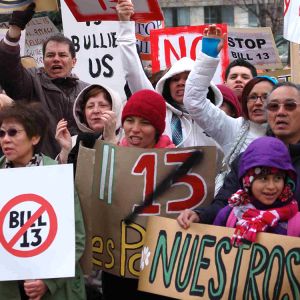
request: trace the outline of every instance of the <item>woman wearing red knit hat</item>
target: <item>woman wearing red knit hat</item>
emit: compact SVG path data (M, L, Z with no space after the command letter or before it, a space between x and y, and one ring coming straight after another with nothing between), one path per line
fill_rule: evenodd
M159 94L151 90L145 90L141 90L133 94L126 103L123 110L121 119L124 132L124 136L119 144L121 146L143 148L175 148L175 146L167 135L163 135L165 127L166 105L164 98ZM145 292L137 291L138 280L136 279L120 277L103 271L102 276L102 287L104 299L109 300L119 299L119 295L123 295L121 299L137 300L135 299L151 300L160 299L158 300L170 299L170 298Z

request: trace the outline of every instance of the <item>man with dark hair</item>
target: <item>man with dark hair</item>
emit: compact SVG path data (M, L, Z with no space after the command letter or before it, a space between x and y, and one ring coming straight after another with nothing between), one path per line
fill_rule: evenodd
M78 129L73 116L73 104L77 96L83 88L87 86L88 84L79 80L78 77L72 74L72 70L76 63L75 50L74 46L69 39L60 34L51 37L43 44L43 56L44 68L33 68L25 69L21 64L19 40L21 35L21 32L32 18L35 12L35 4L31 3L24 11L14 11L11 16L9 23L9 28L5 38L0 43L0 84L7 94L15 100L26 99L30 102L39 100L49 115L49 131L46 137L43 145L42 152L53 158L59 153L60 149L55 139L55 134L56 126L59 120L64 119L68 121L68 127L71 135L78 134Z
M284 142L288 148L292 159L292 163L297 173L297 182L296 186L295 197L300 208L300 121L300 85L297 85L290 82L285 82L274 86L274 87L269 96L265 105L267 113L267 119L271 132L268 134L274 136ZM223 185L216 196L211 205L203 208L197 208L193 210L188 209L181 213L177 220L182 227L188 228L192 222L206 223L211 224L216 216L219 210L227 205L229 197L239 189L241 188L238 175L240 156L231 164L231 171L226 177Z
M244 87L248 81L257 76L257 72L255 67L250 63L249 62L242 59L238 59L233 61L227 66L227 67L225 71L225 80L224 82L226 86L233 90L239 99L239 101Z

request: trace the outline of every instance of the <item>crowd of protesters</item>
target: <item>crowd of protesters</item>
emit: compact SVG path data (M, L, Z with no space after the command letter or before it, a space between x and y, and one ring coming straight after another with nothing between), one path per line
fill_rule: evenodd
M89 85L71 72L76 63L75 48L69 39L60 34L50 37L43 45L44 68L26 67L21 62L19 41L22 32L35 13L35 5L31 4L23 11L12 12L7 33L0 43L0 85L4 92L0 96L0 169L72 163L75 171L81 140L90 141L92 146L96 140L102 140L122 147L150 149L155 148L177 148L203 146L215 146L217 150L215 177L215 196L209 206L183 210L178 216L177 221L185 230L193 223L207 223L236 228L232 241L236 246L247 240L254 243L258 231L289 235L286 224L297 215L300 197L300 86L291 82L279 83L274 77L258 76L255 67L248 62L240 59L231 62L226 69L224 83L215 85L212 80L220 60L219 55L226 37L215 25L210 25L204 33L201 52L195 61L186 57L180 59L167 70L148 78L136 50L135 23L130 20L135 8L130 0L119 0L117 7L119 22L118 42L124 74L131 96L123 102L118 92L101 83ZM149 293L137 291L137 279L122 278L104 271L100 273L102 284L101 293L91 294L91 290L85 284L79 260L84 250L85 240L85 228L78 196L75 190L74 201L75 208L76 274L75 278L43 279L0 282L0 299L44 299L116 299L121 294L126 295L121 299L168 299ZM219 43L211 43L211 38L217 38Z

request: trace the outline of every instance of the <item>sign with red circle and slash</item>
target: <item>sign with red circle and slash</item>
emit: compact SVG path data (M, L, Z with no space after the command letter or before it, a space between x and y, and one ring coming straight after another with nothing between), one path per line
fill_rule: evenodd
M47 250L54 240L56 235L58 226L56 214L50 203L44 198L35 194L21 194L11 199L5 204L0 212L0 242L4 249L11 254L18 257L32 257L40 254Z

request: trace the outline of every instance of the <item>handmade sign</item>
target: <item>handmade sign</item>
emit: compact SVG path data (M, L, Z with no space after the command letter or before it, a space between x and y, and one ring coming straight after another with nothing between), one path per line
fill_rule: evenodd
M38 67L43 67L43 61L42 46L43 42L47 40L51 36L60 32L58 30L55 26L51 20L47 16L43 17L34 18L27 24L26 29L26 38L25 55L28 55L34 58L36 62Z
M199 26L191 26L168 28L153 30L150 35L152 58L152 73L168 68L176 61L183 57L190 57L194 61L201 51L202 47L203 30L209 25L201 25ZM216 83L223 83L223 75L229 62L228 57L228 46L226 41L220 55L221 61L216 71L213 81ZM221 29L223 33L227 33L227 25L223 24L216 24Z
M300 299L300 239L292 237L266 233L258 233L257 242L252 244L244 244L239 247L232 247L230 240L234 230L229 228L202 224L194 224L187 230L183 230L175 220L159 217L150 217L148 221L146 238L142 253L140 278L139 283L139 290L181 299L291 299Z
M214 146L178 149L149 149L122 147L97 141L94 149L80 147L76 175L76 184L79 194L84 215L86 220L87 240L85 255L82 261L86 273L91 272L92 264L96 267L119 276L130 277L137 277L139 273L139 265L142 247L144 243L147 216L156 215L168 216L174 219L184 208L194 208L200 205L208 205L213 198L214 186L216 150ZM203 157L200 163L192 166L189 172L173 182L169 182L163 187L164 193L149 200L149 206L145 208L128 225L123 221L130 213L139 211L147 195L151 195L167 175L176 170L197 148L203 152Z
M162 21L151 21L153 22L143 23L137 22L135 23L136 31L136 36L139 53L141 59L144 66L145 67L147 66L151 66L152 62L151 50L150 35L151 30L162 28L164 27Z
M0 255L1 259L0 270L0 281L45 278L52 278L71 277L75 275L75 236L73 170L71 165L55 165L30 168L16 168L0 170L0 178L2 186L7 187L1 190L0 209Z
M35 2L36 6L35 10L36 12L47 11L53 11L58 10L57 1L55 0L46 0L48 1L42 0L0 0L0 13L3 14L9 14L13 12L15 10L24 10L30 3Z
M89 83L102 84L110 87L118 92L125 99L124 87L125 83L125 76L123 72L121 59L117 42L118 22L91 22L81 23L77 22L67 6L64 2L61 2L62 16L64 30L64 34L71 39L75 47L76 52L77 62L73 70L73 71L80 79Z
M283 34L285 39L295 43L300 44L300 0L284 0L284 32Z
M228 44L230 59L233 60L240 58L249 62L254 65L258 69L282 69L282 64L275 43L271 28L270 27L256 28L237 28L229 27L228 30Z
M90 1L82 0L65 0L66 3L77 21L81 22L86 21L100 21L98 20L114 21L118 20L118 17L116 11L117 0L88 0ZM133 20L140 21L163 20L163 16L159 5L157 0L131 0L134 5L134 9L135 13L132 17Z

